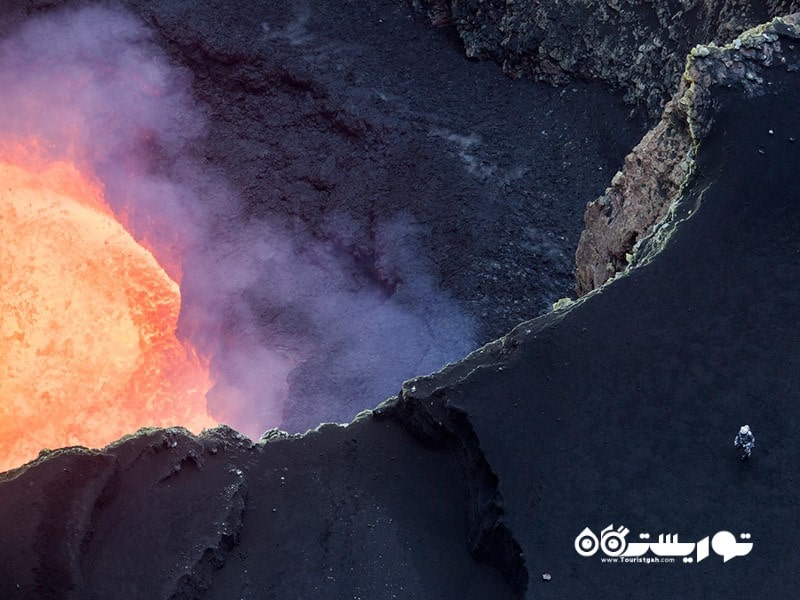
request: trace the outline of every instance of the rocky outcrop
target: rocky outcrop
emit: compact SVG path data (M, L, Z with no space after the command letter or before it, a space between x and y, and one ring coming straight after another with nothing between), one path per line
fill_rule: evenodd
M686 107L681 101L686 89L666 106L663 118L655 128L651 130L626 158L622 170L616 174L604 195L588 203L584 217L585 226L576 253L576 291L579 297L600 286L617 273L624 270L630 262L637 242L650 232L656 223L660 222L668 211L671 199L675 198L691 171L694 144L690 132Z
M777 62L784 62L778 34L798 38L798 15L779 17L767 24L747 31L727 46L719 47L713 44L697 46L689 54L679 90L667 105L660 121L626 157L623 168L612 178L611 185L601 197L587 204L584 229L576 253L576 292L583 295L598 287L628 267L634 259L640 242L654 231L668 214L672 205L692 173L695 150L712 125L710 87L717 85L742 87L748 95L761 93L763 81L759 71Z
M377 419L390 418L400 423L424 446L449 450L457 456L464 478L467 496L468 543L470 554L480 561L498 569L517 595L522 598L529 583L529 575L521 548L506 523L503 497L499 489L499 481L482 451L468 414L445 400L445 389L438 386L452 387L469 376L476 369L502 368L503 362L509 358L516 346L516 336L510 335L484 347L460 362L432 376L417 378L405 383L400 394L384 403L373 412Z
M271 431L257 445L224 427L195 437L180 429L143 431L98 452L77 448L56 451L0 477L0 513L5 533L0 544L0 598L126 597L179 598L477 598L730 596L760 573L760 591L767 597L788 597L797 586L796 535L784 525L795 514L791 486L797 417L792 384L798 357L796 312L800 275L795 242L799 218L792 183L798 168L790 131L797 130L796 95L761 92L797 89L798 51L789 43L800 36L800 18L787 17L746 33L727 47L699 46L692 51L678 94L614 180L603 205L598 199L588 288L599 285L610 255L621 269L645 254L648 233L682 197L696 202L710 188L708 201L690 223L698 227L638 270L593 298L527 323L436 375L409 381L399 396L344 427L329 424L295 437ZM756 532L759 551L737 558L738 572L711 555L702 577L656 576L640 587L644 564L615 569L574 553L571 542L582 527L602 528L610 519L654 531L693 527L697 540L719 528L747 527ZM742 464L724 453L743 413L776 441L751 463ZM766 114L787 126L781 140L753 117ZM696 164L706 165L704 182L692 178ZM728 85L734 90L722 108L717 106ZM702 234L718 235L719 246L708 245ZM602 233L616 230L625 234L611 240ZM728 128L711 127L722 114ZM769 270L780 264L780 280ZM742 95L764 103L740 102ZM729 256L741 259L732 270ZM770 402L753 400L762 392Z
M517 77L525 76L563 84L572 77L605 81L624 92L627 102L645 107L653 117L657 116L678 85L688 51L696 43L727 43L743 31L775 16L799 10L800 3L795 0L770 0L755 3L744 0L674 0L663 2L648 0L568 0L560 2L543 2L503 0L412 0L416 7L426 11L433 23L438 25L453 24L457 28L469 56L494 60L510 75Z
M0 547L0 595L4 598L65 598L69 591L92 590L93 598L138 597L147 588L149 597L170 598L194 598L210 587L210 573L222 567L241 530L245 504L243 473L229 462L230 457L253 445L247 439L223 426L196 438L182 428L141 430L137 435L129 436L101 451L71 448L45 453L30 464L0 475L0 506L3 515L16 525L7 529ZM129 576L131 563L142 573L147 573L147 584ZM200 478L204 483L186 497L185 482ZM158 515L161 527L152 527L153 515ZM174 528L162 526L174 522ZM180 553L170 552L180 546Z

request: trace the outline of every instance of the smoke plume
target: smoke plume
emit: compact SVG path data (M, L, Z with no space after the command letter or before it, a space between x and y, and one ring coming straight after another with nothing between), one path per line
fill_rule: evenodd
M223 174L201 162L197 150L206 132L207 115L191 94L191 72L169 62L151 30L126 12L96 7L37 16L0 44L0 149L24 145L34 161L69 160L102 185L109 206L137 239L151 249L168 272L180 282L183 298L179 333L209 359L216 384L208 396L209 414L256 438L271 426L302 430L328 420L345 421L396 392L404 379L435 370L473 348L474 326L452 298L437 286L433 265L421 264L412 250L420 232L411 219L378 223L367 267L362 258L343 252L349 233L346 215L330 225L338 241L320 241L295 233L290 237L262 218L250 217Z

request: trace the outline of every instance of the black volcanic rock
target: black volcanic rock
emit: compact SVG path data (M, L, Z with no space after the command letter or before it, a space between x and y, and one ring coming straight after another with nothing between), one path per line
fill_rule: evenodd
M559 298L571 295L575 250L582 227L581 217L586 201L599 195L643 130L642 117L629 118L630 109L604 85L590 86L580 82L566 89L504 77L491 63L466 60L454 31L432 30L410 6L391 0L348 2L259 1L237 4L237 11L221 0L175 3L128 0L125 5L155 27L168 53L193 70L195 96L210 108L211 128L201 155L210 168L222 169L253 216L291 232L300 249L314 242L328 243L351 268L357 283L392 293L399 280L411 286L418 273L385 254L380 232L398 216L412 234L403 244L414 248L416 258L479 325L481 344L503 334L522 320L543 313ZM263 300L254 310L270 314L279 309ZM592 105L591 113L576 108Z
M102 451L60 450L22 469L4 474L0 483L0 505L8 522L0 549L0 598L347 598L514 598L513 592L496 570L475 561L468 553L467 495L458 461L446 447L425 449L396 422L363 418L346 428L329 424L300 438L276 435L256 446L229 429L219 428L196 438L181 430L147 430Z
M745 590L764 598L789 598L798 587L796 521L795 458L800 451L795 393L800 267L797 174L800 165L797 19L786 19L770 26L780 45L774 60L748 63L753 76L727 81L717 68L738 49L711 49L692 58L699 74L707 74L692 99L702 103L705 134L694 160L694 171L664 227L642 244L635 266L571 306L528 322L438 374L406 382L400 395L344 427L328 424L301 437L271 432L258 445L223 427L195 438L180 430L148 430L100 451L62 449L0 476L0 517L5 534L0 545L0 598L457 598L731 597ZM608 564L576 554L572 542L585 526L598 531L610 523L653 534L679 532L683 541L695 541L721 530L752 533L753 552L725 563L714 552L700 564ZM740 462L731 442L736 430L749 422L758 440L752 460Z
M687 52L697 43L727 43L743 31L776 16L796 11L800 5L794 0L769 0L757 2L742 0L709 0L669 1L633 0L536 2L528 0L412 0L417 7L426 11L432 22L439 25L453 24L459 32L469 56L491 59L502 65L504 71L513 76L528 76L562 84L574 77L602 80L625 92L625 99L632 103L644 104L653 116L657 116L679 82Z

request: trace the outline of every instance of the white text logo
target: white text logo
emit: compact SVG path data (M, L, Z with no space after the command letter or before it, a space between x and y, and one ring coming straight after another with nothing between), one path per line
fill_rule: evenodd
M660 534L657 541L627 542L626 537L631 530L621 525L615 530L612 524L601 530L599 539L588 526L575 537L574 548L580 556L589 557L601 550L608 558L600 559L606 562L675 562L675 557L681 557L684 563L700 562L709 556L711 550L718 555L723 557L723 562L727 562L733 558L748 555L754 544L749 541L751 533L741 533L739 537L742 541L737 541L737 537L729 531L719 531L711 537L707 536L696 542L680 542L677 534ZM647 533L639 533L639 540L649 540L651 536Z

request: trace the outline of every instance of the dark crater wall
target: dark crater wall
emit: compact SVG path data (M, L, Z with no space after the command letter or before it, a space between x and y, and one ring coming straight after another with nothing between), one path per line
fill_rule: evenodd
M364 291L418 317L422 335L376 333L318 324L293 301L274 293L274 273L255 274L249 291L240 298L241 311L256 316L255 338L271 339L304 359L292 374L283 428L298 431L327 420L343 421L392 394L405 379L431 370L504 333L521 321L547 311L555 300L573 294L574 253L580 236L585 203L600 194L630 148L642 136L644 124L607 85L579 82L560 88L528 80L511 80L491 63L465 60L461 43L453 29L434 29L410 5L387 0L310 2L303 0L236 2L204 0L189 3L122 0L106 3L130 10L155 30L158 42L178 66L189 70L193 95L208 113L208 134L190 149L191 157L229 185L236 216L213 224L223 238L262 228L264 241L276 230L295 254L314 259L320 253L342 274L337 286ZM349 341L368 336L393 340L407 364L390 382L374 376L361 358L342 365ZM79 1L10 2L2 18L6 31L28 18L63 8L93 4ZM456 299L452 312L473 330L456 340L436 315L441 295ZM222 333L229 338L248 326L233 312L223 318ZM203 304L189 276L182 287L187 306ZM415 361L414 352L439 360ZM321 296L324 285L307 291Z
M405 383L400 395L346 427L326 425L301 437L272 431L256 445L225 427L195 437L179 430L146 431L100 451L64 449L0 477L0 509L6 533L0 546L0 596L12 598L81 597L86 589L96 597L250 598L577 598L605 593L641 597L730 597L757 581L766 597L788 597L796 587L794 517L793 463L797 417L792 394L797 356L797 201L797 31L793 21L752 42L785 61L765 61L749 52L710 51L692 72L701 84L687 110L703 110L705 137L696 157L696 177L685 189L663 237L649 238L640 266L574 306L527 322L444 372ZM308 43L348 11L383 41L381 26L394 22L396 32L411 32L457 57L454 40L424 28L404 7L362 4L273 13L257 3L234 13L153 3L130 5L158 28L168 51L198 73L195 88L212 113L211 133L203 148L210 168L228 172L253 219L277 218L301 240L325 240L353 262L353 277L380 284L390 295L398 272L375 260L370 227L405 200L426 228L419 244L459 299L468 301L442 264L484 264L464 251L468 240L489 251L502 243L488 235L495 221L474 216L446 252L435 255L436 222L460 211L458 201L419 203L388 183L413 184L396 160L428 155L431 184L419 193L457 189L468 181L487 194L529 148L547 154L541 131L584 123L576 156L584 156L581 186L604 182L613 168L596 155L597 110L625 110L594 83L552 90L531 82L496 79L496 86L535 94L550 111L531 129L485 125L478 93L462 104L469 85L451 98L471 122L437 108L448 96L409 93L386 108L396 73L412 60L396 62L383 79L369 69L352 70L352 83L336 88L329 73L349 64L331 45L320 55ZM621 519L633 529L674 532L696 539L720 529L751 531L760 550L730 566L712 556L704 566L673 565L688 571L605 567L574 553L573 538L586 525L598 528ZM743 419L760 435L758 455L749 463L739 463L730 442ZM568 185L564 155L506 189L547 178ZM274 141L255 97L271 106L291 106ZM470 136L474 130L487 137L499 131L515 142L493 155ZM463 62L478 89L496 75L488 65ZM322 215L340 216L356 224L349 237L330 232ZM294 156L304 167L265 168L280 152ZM329 152L347 168L324 172L320 166ZM362 179L374 188L370 201L352 192ZM389 152L392 131L414 142ZM511 114L523 106L507 98L496 104ZM592 108L594 120L575 118L575 107ZM229 38L257 22L259 35ZM395 190L395 204L382 204L380 190ZM369 169L350 156L380 158ZM755 77L720 78L723 68ZM497 206L497 224L513 209ZM221 98L236 99L229 114ZM339 29L342 39L357 26ZM213 36L221 22L231 28Z
M643 107L655 118L677 86L689 49L697 43L727 43L745 30L776 16L796 11L800 4L791 0L764 0L757 2L742 0L632 0L539 2L530 0L413 0L414 5L426 12L434 24L456 26L469 56L491 59L502 65L504 71L513 76L528 76L556 83L565 83L573 77L605 81L616 89L623 90L627 101Z
M301 245L306 237L330 243L352 265L353 277L393 294L398 284L413 285L414 271L397 264L382 264L378 228L400 216L414 230L411 243L420 263L431 268L440 284L458 298L466 311L480 323L480 341L495 338L523 319L547 310L552 302L571 293L571 277L584 203L598 194L642 132L642 122L629 119L626 106L603 86L574 85L563 89L505 78L492 64L466 61L452 31L433 31L408 6L395 2L247 2L232 9L230 3L209 1L192 3L132 2L126 3L156 28L176 60L192 68L196 96L210 107L211 131L203 151L210 166L224 170L252 215L291 229Z

